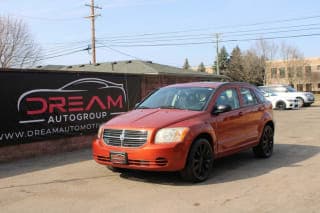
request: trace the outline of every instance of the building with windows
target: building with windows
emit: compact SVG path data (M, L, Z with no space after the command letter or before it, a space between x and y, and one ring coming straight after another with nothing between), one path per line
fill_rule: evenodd
M267 62L265 79L266 85L275 84L283 84L290 85L295 88L299 91L311 91L316 93L320 93L320 58L306 58L302 59L298 59L280 60L269 61Z

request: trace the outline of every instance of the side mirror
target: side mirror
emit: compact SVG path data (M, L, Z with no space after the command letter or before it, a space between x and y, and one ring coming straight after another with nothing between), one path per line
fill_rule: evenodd
M221 113L227 112L232 110L231 106L229 105L216 105L218 106L214 106L212 113L213 115L217 115Z

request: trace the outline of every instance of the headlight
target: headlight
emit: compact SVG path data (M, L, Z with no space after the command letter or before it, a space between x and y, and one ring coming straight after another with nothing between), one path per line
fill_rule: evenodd
M313 97L313 94L307 93L306 96L309 97Z
M105 130L101 127L103 126L100 126L98 132L97 138L99 139L102 138L103 130Z
M178 142L182 142L187 134L189 130L189 128L183 127L179 127L177 128L168 128L160 129L157 133L155 138L155 142L156 144L161 143L167 143Z

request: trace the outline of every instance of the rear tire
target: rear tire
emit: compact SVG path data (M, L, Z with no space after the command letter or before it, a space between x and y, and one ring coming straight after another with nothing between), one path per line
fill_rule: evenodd
M180 172L182 178L187 181L194 182L200 182L204 181L210 176L213 164L213 153L212 148L210 144L207 139L201 138L195 141L192 145L188 156L185 168Z
M253 151L255 155L256 156L262 158L268 158L272 155L273 151L274 139L274 130L270 125L266 125L263 130L263 132L261 136L259 144L257 146L253 147Z

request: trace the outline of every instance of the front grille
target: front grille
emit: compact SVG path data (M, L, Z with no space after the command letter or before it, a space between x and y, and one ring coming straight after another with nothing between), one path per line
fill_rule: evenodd
M138 147L143 145L147 142L148 132L144 130L125 130L109 129L105 129L103 138L105 143L108 145L113 146L133 147Z

